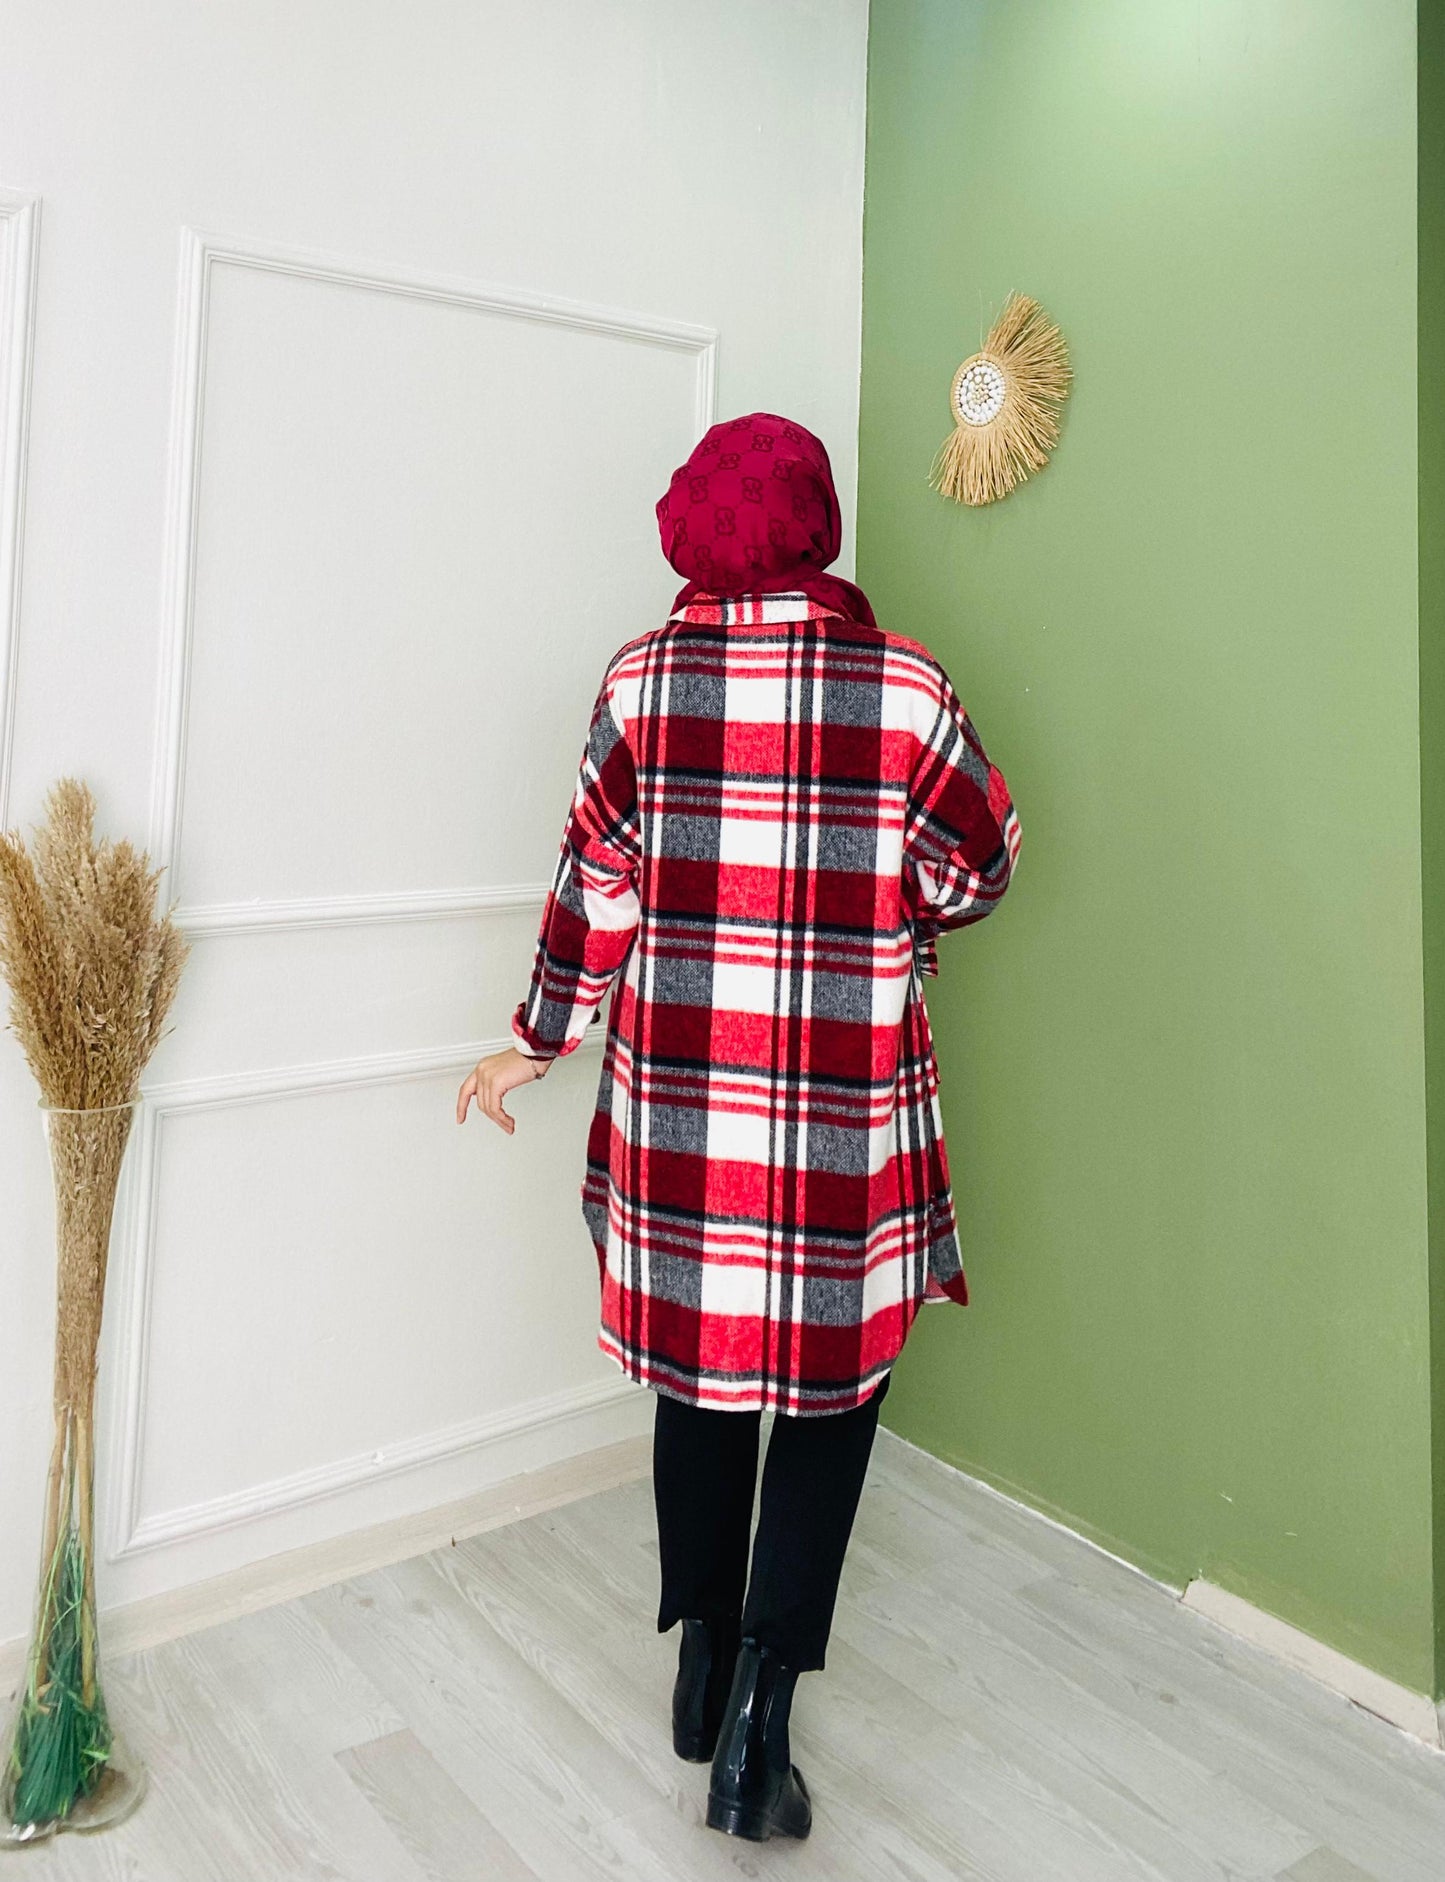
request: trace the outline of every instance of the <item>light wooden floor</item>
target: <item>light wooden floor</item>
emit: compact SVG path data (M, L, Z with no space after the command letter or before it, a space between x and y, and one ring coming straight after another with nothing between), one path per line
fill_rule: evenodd
M849 1559L826 1670L802 1678L794 1707L794 1752L815 1796L815 1832L806 1844L747 1845L701 1826L707 1771L673 1758L667 1713L678 1636L655 1633L656 1553L650 1485L642 1480L112 1665L107 1692L151 1770L151 1792L131 1823L97 1838L66 1836L9 1858L17 1877L154 1882L463 1882L689 1882L780 1874L839 1882L1245 1882L1440 1882L1445 1876L1445 1759L1189 1613L1151 1583L880 1431Z

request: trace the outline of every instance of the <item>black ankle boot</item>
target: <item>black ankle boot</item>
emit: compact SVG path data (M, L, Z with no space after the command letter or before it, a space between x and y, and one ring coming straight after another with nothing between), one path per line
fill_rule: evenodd
M712 1758L732 1681L739 1642L741 1616L736 1614L710 1620L683 1618L678 1671L672 1699L673 1741L677 1755L692 1762L706 1762Z
M798 1670L787 1666L773 1650L745 1637L740 1646L735 1673L712 1764L706 1822L709 1827L753 1840L764 1840L775 1834L806 1838L811 1826L811 1806L806 1784L790 1757L788 1719Z

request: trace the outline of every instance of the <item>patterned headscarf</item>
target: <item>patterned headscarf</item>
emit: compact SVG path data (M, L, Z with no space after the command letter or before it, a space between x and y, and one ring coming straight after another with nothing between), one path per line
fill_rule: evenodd
M799 591L864 625L876 625L867 597L854 584L824 572L841 548L841 519L828 456L820 440L803 426L770 413L754 413L713 425L673 477L656 510L665 556L687 583L673 605L680 609L699 597Z

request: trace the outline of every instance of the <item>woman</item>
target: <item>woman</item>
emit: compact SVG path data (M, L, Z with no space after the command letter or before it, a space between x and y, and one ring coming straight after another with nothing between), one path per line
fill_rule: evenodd
M936 936L984 918L1004 894L1021 842L1011 797L940 665L920 644L879 629L860 589L824 572L840 550L840 516L826 451L808 430L767 413L712 426L656 506L665 554L686 582L666 623L621 647L603 675L526 995L511 1021L516 1046L481 1061L459 1093L510 1134L504 1096L577 1048L616 977L581 1199L600 1267L602 1351L656 1394L653 1468L661 1563L660 1632L683 1622L672 1726L679 1755L712 1764L707 1823L746 1838L809 1832L808 1788L790 1759L787 1717L798 1672L822 1669L840 1575L891 1365L924 1301L967 1303L921 976L937 973ZM750 1538L762 1410L773 1409L756 1538Z

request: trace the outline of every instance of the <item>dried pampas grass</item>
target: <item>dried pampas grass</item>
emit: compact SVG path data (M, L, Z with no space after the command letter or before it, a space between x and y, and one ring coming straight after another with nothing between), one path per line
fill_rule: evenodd
M56 1203L57 1305L53 1401L55 1432L47 1489L39 1603L26 1683L0 1780L10 1842L27 1841L57 1826L112 1820L138 1798L140 1779L120 1755L98 1685L93 1541L94 1387L112 1215L143 1069L161 1037L188 950L169 913L156 916L159 872L128 842L95 841L93 794L69 777L54 785L30 850L16 832L0 835L0 966L10 990L10 1022L39 1086L46 1116Z
M956 427L935 458L929 481L945 495L972 506L999 500L1046 463L1059 437L1059 412L1070 388L1071 372L1063 337L1035 299L1013 292L987 336L983 348L960 366L950 387L950 408Z
M33 857L16 831L0 835L0 967L11 989L10 1019L47 1106L85 1110L130 1102L138 1095L140 1073L154 1051L175 996L188 946L168 915L157 921L154 908L160 873L127 841L94 841L94 798L86 785L68 777L52 787L45 821L34 834Z

